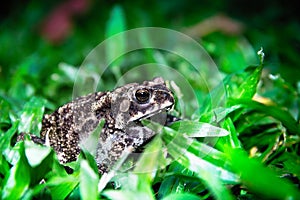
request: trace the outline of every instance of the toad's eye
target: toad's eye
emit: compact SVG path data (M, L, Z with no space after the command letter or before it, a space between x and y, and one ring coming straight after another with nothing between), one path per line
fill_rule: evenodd
M137 99L138 103L139 103L143 104L148 102L150 98L150 91L147 89L138 89L135 94L135 98Z

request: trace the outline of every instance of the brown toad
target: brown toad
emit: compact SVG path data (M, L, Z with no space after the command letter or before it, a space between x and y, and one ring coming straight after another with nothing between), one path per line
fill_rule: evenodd
M174 98L171 92L166 86L163 79L159 77L149 81L145 81L141 84L135 83L128 84L118 88L110 92L98 92L82 97L80 97L71 102L64 105L51 114L44 116L42 124L41 138L45 144L53 147L58 156L60 162L64 163L76 160L80 152L80 147L90 135L97 127L102 118L106 121L103 126L95 148L95 156L99 171L102 174L109 171L115 162L119 159L126 148L131 148L135 149L143 144L155 135L154 131L142 125L139 121L169 109L174 105Z

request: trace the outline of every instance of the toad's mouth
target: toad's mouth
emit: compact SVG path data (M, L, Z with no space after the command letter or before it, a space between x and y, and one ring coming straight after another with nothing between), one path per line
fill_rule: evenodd
M142 123L143 119L144 120L156 123L163 125L165 125L169 124L169 116L171 116L168 112L169 109L170 111L170 108L165 108L167 109L163 109L157 112L150 113L133 121L136 125L141 126L145 126Z
M158 111L157 111L150 113L147 114L133 121L138 124L143 120L147 120L162 124L162 125L165 124L167 117L167 112L171 109L172 109L173 106L172 105L170 106L165 108Z

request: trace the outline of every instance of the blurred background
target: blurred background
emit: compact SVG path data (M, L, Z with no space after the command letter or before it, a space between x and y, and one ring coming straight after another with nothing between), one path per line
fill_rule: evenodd
M223 1L219 0L212 1L206 0L140 1L136 0L128 1L69 0L63 1L54 0L36 1L21 1L13 0L1 5L0 20L0 90L11 96L20 95L24 89L27 94L38 94L40 90L47 94L44 87L48 87L50 97L55 84L49 84L49 75L57 72L59 63L65 63L72 66L80 66L84 59L93 48L111 35L121 31L139 27L153 26L158 27L164 27L180 31L189 35L199 42L212 57L222 72L229 73L235 72L248 66L259 63L256 53L262 46L265 53L265 70L269 73L278 74L295 86L300 78L299 54L300 48L300 18L297 1L269 0L240 1L236 0Z

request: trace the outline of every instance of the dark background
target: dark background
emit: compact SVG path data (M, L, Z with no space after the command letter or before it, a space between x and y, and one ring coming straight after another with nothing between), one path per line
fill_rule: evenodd
M74 65L79 65L92 48L105 39L105 30L112 8L116 5L120 5L124 12L126 23L126 29L147 26L165 27L181 31L198 23L210 17L221 13L242 23L245 28L240 36L245 37L256 52L263 46L265 54L265 66L274 74L279 73L294 85L300 79L300 68L298 62L300 46L299 6L296 1L271 0L253 1L239 1L235 0L225 1L218 0L213 2L206 0L199 1L193 0L181 1L177 0L169 1L92 1L78 0L73 2L84 2L88 5L79 7L77 12L70 15L70 27L66 28L66 32L64 36L55 41L47 39L41 30L45 22L53 11L66 2L72 3L72 0L66 1L19 1L13 0L1 5L0 38L0 80L5 81L13 74L15 69L28 62L32 65L31 71L46 71L50 73L61 61ZM214 41L212 36L208 36L210 41ZM224 47L218 46L219 50Z

